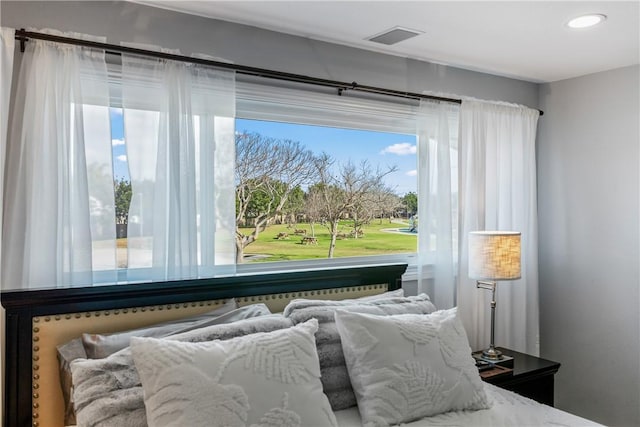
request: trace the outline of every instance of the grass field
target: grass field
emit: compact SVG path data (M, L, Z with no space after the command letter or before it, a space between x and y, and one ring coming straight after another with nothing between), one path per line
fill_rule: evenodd
M258 241L251 244L245 249L245 256L254 255L261 255L260 257L250 258L247 262L264 262L327 258L330 242L330 235L326 227L317 224L315 228L318 245L306 245L301 243L302 236L293 234L294 228L289 228L285 225L274 225L267 228L259 237ZM392 233L382 230L387 229L407 228L407 224L391 223L387 219L382 221L375 220L369 225L362 227L365 237L356 238L337 239L334 257L346 257L417 252L417 235ZM341 226L341 233L349 234L352 229L349 222L345 221ZM311 236L311 227L307 224L298 224L295 228L308 230L306 235ZM289 238L285 240L276 239L279 233L289 233ZM243 232L249 233L250 229L242 229Z
M259 235L259 239L245 248L245 262L267 262L327 258L330 244L330 236L326 227L317 224L315 228L318 245L311 244L307 245L301 243L303 235L295 235L293 227L288 229L286 225L272 225ZM404 224L395 222L391 223L388 219L381 221L375 220L369 225L361 227L365 237L337 239L334 257L348 257L417 252L417 234L405 234L382 231L386 229L408 228L408 224ZM117 260L119 268L127 268L127 238L117 239ZM348 234L352 229L349 221L341 222L340 233ZM309 224L298 224L294 228L307 230L307 236L311 236L311 229ZM280 240L276 238L279 233L288 233L288 239ZM246 233L250 233L251 229L240 229Z

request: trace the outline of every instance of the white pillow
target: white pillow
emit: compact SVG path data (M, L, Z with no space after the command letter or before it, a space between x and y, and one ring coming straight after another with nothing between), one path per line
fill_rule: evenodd
M425 315L409 314L381 316L336 310L335 317L350 377L364 426L381 426L397 424L453 410L474 410L486 408L490 406L472 356L464 328L455 308Z
M337 426L336 421L326 396L322 393L318 356L316 351L314 334L319 325L315 319L293 327L266 333L257 333L227 340L192 343L150 338L131 338L131 349L144 391L144 397L149 427L162 426L197 427L267 425L300 426Z

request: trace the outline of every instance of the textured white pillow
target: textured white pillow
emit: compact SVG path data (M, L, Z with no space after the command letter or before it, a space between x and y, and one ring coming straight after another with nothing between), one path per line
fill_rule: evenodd
M489 404L483 385L472 357L466 334L455 308L424 315L408 314L381 316L341 311L337 310L335 316L350 377L364 426L387 426L453 410L472 410L488 408Z
M131 338L132 354L142 383L149 427L162 426L199 427L230 426L337 426L336 421L326 396L322 392L318 356L316 351L314 334L319 325L315 319L293 327L266 333L257 333L223 341L189 343L150 338Z

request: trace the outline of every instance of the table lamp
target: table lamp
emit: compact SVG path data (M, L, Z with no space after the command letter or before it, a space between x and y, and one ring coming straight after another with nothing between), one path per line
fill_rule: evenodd
M474 231L469 234L469 277L476 280L477 288L492 290L491 311L491 324L490 347L482 352L482 358L491 361L499 361L503 357L500 351L495 348L495 318L496 300L495 293L497 281L516 280L521 277L521 233L510 231Z

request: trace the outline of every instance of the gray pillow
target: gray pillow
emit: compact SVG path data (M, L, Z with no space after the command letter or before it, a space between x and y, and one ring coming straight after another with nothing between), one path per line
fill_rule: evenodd
M65 425L75 425L76 421L71 392L72 394L72 378L70 364L73 360L87 357L81 338L75 338L67 343L57 346L57 354L59 366L60 381L65 408Z
M128 347L102 359L77 359L71 363L71 367L74 389L73 393L76 416L79 425L90 427L146 427L147 423L141 383L131 355L131 351ZM287 328L293 325L291 320L276 314L241 320L227 324L214 325L177 334L164 339L191 342L201 342L219 339L224 340L239 336Z
M332 301L324 300L309 300L297 299L288 304L284 311L284 315L292 320L295 325L315 317L319 322L319 328L316 334L316 343L320 364L323 389L334 411L349 408L357 404L350 381L334 316L337 309L352 312L382 315L405 314L428 314L437 310L425 293L417 296L385 298L381 299Z
M405 289L401 288L396 290L384 292L385 293L368 296L360 297L352 300L355 301L365 302L368 301L373 301L381 299L386 299L396 297L404 297L404 290ZM350 299L345 301L351 301Z
M207 322L228 323L226 320L218 321L223 314L228 313L237 308L236 300L232 299L227 301L221 306L211 311L198 315L170 321L131 330L108 334L97 334L83 333L82 340L88 358L93 359L104 358L128 346L131 337L152 337L161 338L178 332L186 328L193 327L202 322ZM252 316L245 316L240 318L254 317ZM261 314L269 314L268 308L266 313Z

